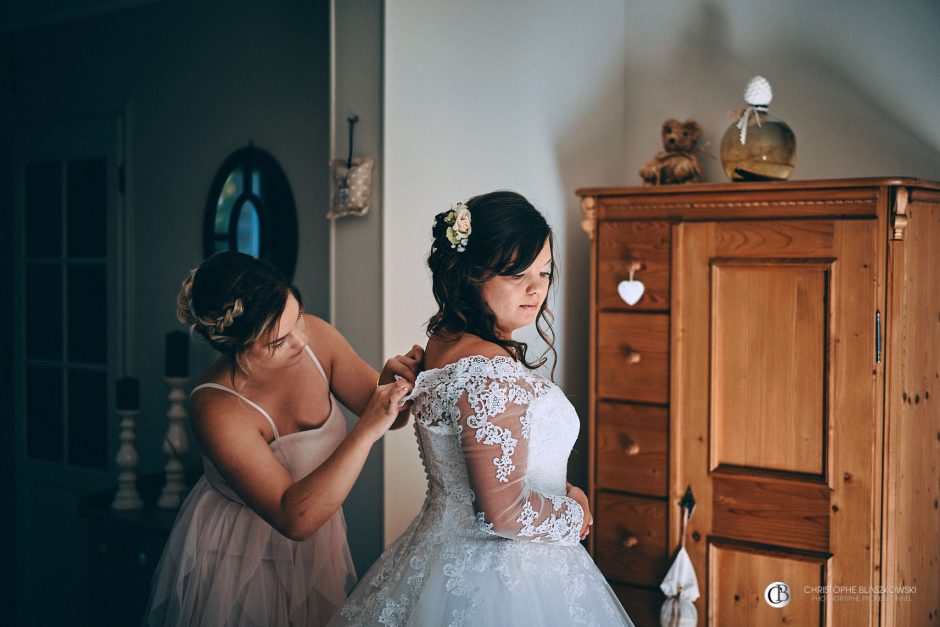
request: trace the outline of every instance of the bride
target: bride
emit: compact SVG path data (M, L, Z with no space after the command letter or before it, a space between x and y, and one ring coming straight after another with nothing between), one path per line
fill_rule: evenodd
M476 197L436 216L429 264L439 311L430 319L424 371L418 375L412 395L418 441L430 487L422 510L406 532L382 555L360 583L330 625L436 626L441 625L633 625L609 586L580 542L589 532L592 519L585 492L566 482L566 464L581 423L561 389L535 371L547 358L529 359L526 344L512 338L513 331L543 320L548 330L537 327L540 336L552 346L546 298L554 273L551 229L541 214L523 197L511 192L496 192Z

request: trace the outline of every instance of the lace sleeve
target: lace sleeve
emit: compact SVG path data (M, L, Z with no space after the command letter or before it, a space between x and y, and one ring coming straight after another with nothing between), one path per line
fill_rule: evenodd
M532 385L522 377L496 378L480 377L470 381L457 403L460 413L460 439L471 487L475 495L474 504L483 531L511 539L564 544L578 544L584 513L582 508L572 497L545 495L531 488L527 480L527 466L529 450L529 406L535 395Z

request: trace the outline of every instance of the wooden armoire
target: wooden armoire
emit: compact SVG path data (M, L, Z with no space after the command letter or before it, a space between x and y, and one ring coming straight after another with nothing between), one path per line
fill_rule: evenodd
M638 625L656 625L663 597L658 588L681 542L681 499L690 487L696 503L687 527L686 548L697 572L699 625L730 626L790 625L883 626L940 625L940 183L902 178L887 178L580 189L584 229L592 239L590 336L589 489L595 522L591 538L591 553ZM789 604L776 608L764 599L768 584L786 583ZM631 279L643 283L644 293L632 306L618 293L620 284Z

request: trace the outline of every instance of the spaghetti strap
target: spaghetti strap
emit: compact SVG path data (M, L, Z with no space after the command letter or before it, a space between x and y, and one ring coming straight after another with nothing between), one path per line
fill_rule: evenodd
M319 361L316 357L309 344L304 347L306 351L313 361L323 377L327 384L329 389L329 381L322 366Z
M243 395L228 387L214 383L206 383L194 387L190 394L190 398L197 390L204 388L209 388L218 389L233 394L250 405L263 415L269 422L273 430L275 440L279 439L279 433L275 423L269 414L260 406Z

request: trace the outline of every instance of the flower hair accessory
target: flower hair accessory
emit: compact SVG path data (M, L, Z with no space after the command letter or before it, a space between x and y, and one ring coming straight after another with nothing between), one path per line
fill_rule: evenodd
M471 220L471 212L465 204L461 203L457 203L456 207L447 213L444 218L444 222L449 225L446 231L445 235L447 239L451 244L451 248L455 248L459 252L465 251L468 243L468 239L472 231Z

